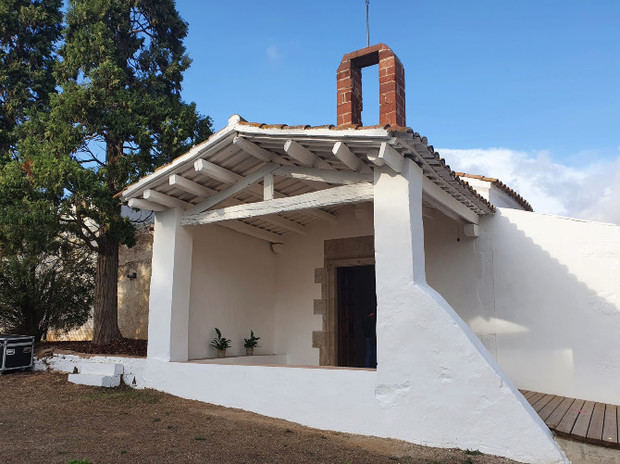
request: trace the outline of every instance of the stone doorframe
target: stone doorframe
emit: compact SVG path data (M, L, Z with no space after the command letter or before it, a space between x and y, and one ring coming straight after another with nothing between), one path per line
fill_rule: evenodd
M314 314L322 314L322 331L313 331L312 338L313 347L320 349L319 364L323 366L336 366L338 361L338 342L337 338L338 330L337 305L337 274L336 269L339 267L358 266L375 264L374 251L374 236L358 236L324 241L324 266L315 270L315 283L321 284L321 298L314 301Z

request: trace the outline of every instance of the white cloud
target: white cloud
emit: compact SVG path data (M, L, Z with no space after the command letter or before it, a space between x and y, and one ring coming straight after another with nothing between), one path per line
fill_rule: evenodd
M524 152L501 148L487 149L445 149L439 150L454 170L498 178L518 192L531 203L535 211L620 224L620 158L601 161L588 161L592 154L582 154L575 158L581 160L580 166L573 166L553 160L550 153L544 151L534 152Z
M279 61L282 57L282 54L280 48L276 45L272 44L267 47L265 52L266 52L267 59L271 62L275 62Z

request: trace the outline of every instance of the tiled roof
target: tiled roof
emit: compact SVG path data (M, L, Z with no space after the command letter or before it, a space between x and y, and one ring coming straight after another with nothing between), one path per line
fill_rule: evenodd
M438 163L444 173L440 177L452 183L459 184L461 188L465 189L488 208L489 212L493 212L495 208L487 199L483 197L470 185L461 179L456 172L452 171L450 167L435 149L432 145L428 145L427 138L422 136L409 127L386 124L387 125L375 125L365 126L356 124L338 125L319 125L317 126L305 125L270 124L254 122L249 122L242 119L238 124L253 127L265 129L298 130L308 130L327 129L336 131L349 130L355 130L359 131L363 130L382 129L386 131L389 136L401 137L403 136L412 138L422 143L430 154L433 160Z
M190 180L195 180L193 165L196 158L203 157L233 172L233 175L244 175L251 166L247 165L240 168L239 163L248 163L235 155L225 154L224 148L233 142L231 137L240 136L286 159L287 155L280 144L282 140L296 140L310 150L318 150L324 161L331 161L331 150L325 151L325 140L336 140L344 142L361 155L365 147L378 150L380 144L386 141L395 148L404 156L413 160L423 171L425 177L478 215L492 214L496 208L468 183L461 179L429 144L427 139L408 127L393 125L378 125L364 126L355 124L310 126L306 125L266 124L246 121L238 115L234 115L229 118L228 125L171 162L118 193L126 198L141 198L143 190L157 188L160 193L176 195L183 201L193 201L179 194L167 181L167 176L171 174L187 175ZM219 190L219 186L211 183L207 187ZM362 159L368 166L370 161Z
M308 125L294 125L290 126L286 124L270 124L254 122L250 122L242 120L237 124L248 126L269 129L311 130L314 129L347 130L358 130L381 129L386 130L390 135L405 134L416 134L411 128L401 126L386 124L388 125L375 125L365 126L356 124L336 125L331 124L314 126Z
M455 174L460 177L475 179L491 183L501 190L508 194L511 197L527 211L533 211L533 209L529 202L524 199L520 194L508 186L498 179L484 176L480 175L469 174L464 172L456 172Z

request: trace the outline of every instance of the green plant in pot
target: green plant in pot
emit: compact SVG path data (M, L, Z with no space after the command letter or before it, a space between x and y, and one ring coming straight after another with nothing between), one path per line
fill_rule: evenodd
M256 337L252 329L250 332L250 337L248 338L244 338L244 346L246 351L246 355L250 356L254 354L254 349L258 344L259 339L260 341L260 337Z
M231 340L227 338L223 337L221 331L217 328L215 328L216 333L217 337L213 338L210 344L213 347L217 350L217 358L221 358L225 357L226 353L226 349L231 346Z

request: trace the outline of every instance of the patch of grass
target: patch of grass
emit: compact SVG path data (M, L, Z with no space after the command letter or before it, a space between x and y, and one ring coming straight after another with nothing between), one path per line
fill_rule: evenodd
M120 453L122 455L127 454L127 450L121 450Z
M478 450L472 450L467 449L463 452L466 454L469 455L473 455L477 456L485 454L483 453Z
M193 438L196 440L199 441L206 441L206 438L202 436L197 436Z
M66 464L92 464L90 461L86 460L70 460L69 462L68 460Z
M468 458L462 462L464 463L462 464L474 464L474 462L469 458Z
M155 418L154 417L153 422L161 422L161 418Z
M95 401L106 401L116 403L135 403L156 404L160 402L161 398L161 393L151 390L137 390L126 386L122 386L117 388L98 388L83 395L80 399Z

